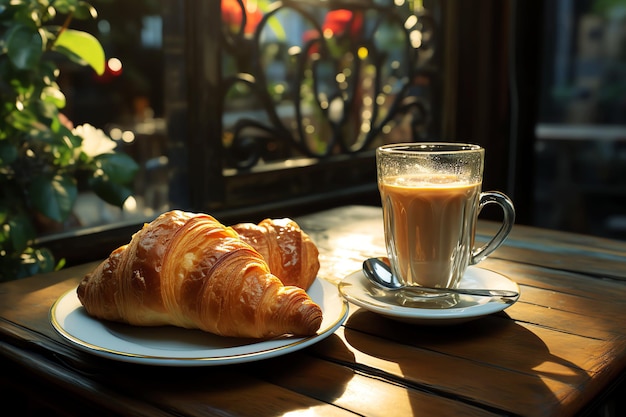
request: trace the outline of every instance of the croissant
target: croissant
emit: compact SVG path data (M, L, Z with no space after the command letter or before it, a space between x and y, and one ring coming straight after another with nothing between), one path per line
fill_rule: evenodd
M223 225L211 216L174 210L163 214L134 234L129 243L114 250L110 256L84 277L77 288L78 298L89 315L102 319L144 326L172 325L187 328L195 328L222 336L266 338L289 334L304 336L315 334L321 325L323 311L301 288L285 285L272 273L260 253L243 241L233 229Z
M287 218L282 219L265 219L257 225L250 223L243 223L232 226L234 230L238 232L241 238L257 250L264 258L268 264L270 271L280 279L284 285L293 285L307 290L315 279L320 268L319 257L319 251L308 235L302 231L296 222Z

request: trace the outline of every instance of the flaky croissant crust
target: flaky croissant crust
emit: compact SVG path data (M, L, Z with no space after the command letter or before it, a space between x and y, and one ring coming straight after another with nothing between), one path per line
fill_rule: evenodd
M243 223L232 226L241 238L257 250L267 262L271 272L279 278L286 285L293 285L307 290L314 281L320 268L319 257L319 251L308 235L302 230L296 222L288 218L281 219L265 219L257 225L252 223Z
M144 326L173 325L188 328L198 328L218 335L244 337L264 338L287 334L314 335L321 325L322 315L320 307L312 301L303 289L285 285L271 273L265 259L252 247L243 241L232 228L224 226L211 216L174 210L163 214L134 234L129 244L117 249L91 273L86 275L77 289L79 299L89 314L99 318Z

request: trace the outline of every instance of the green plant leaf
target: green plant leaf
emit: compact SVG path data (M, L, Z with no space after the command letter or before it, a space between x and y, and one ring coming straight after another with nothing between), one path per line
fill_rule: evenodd
M58 117L59 109L57 106L57 102L53 100L38 100L37 102L33 103L36 107L37 105L36 113L46 119L53 119ZM42 98L43 99L43 95Z
M34 178L29 188L29 194L32 198L35 209L50 219L60 222L65 221L69 216L71 212L77 196L77 185L73 178L57 175L52 178L41 176Z
M53 104L55 107L60 109L65 107L66 103L66 98L64 94L58 89L58 86L53 87L49 86L43 89L41 94L41 98L44 102Z
M23 25L16 25L8 33L6 45L7 49L7 54L14 66L20 69L31 69L36 68L43 53L43 40L40 33L36 30Z
M105 180L101 177L95 177L90 180L91 188L101 199L108 203L118 207L122 207L127 198L132 195L132 191L128 188L122 185Z
M34 257L37 261L38 269L37 273L42 273L51 272L57 269L57 266L55 266L55 259L53 253L47 248L36 248L33 253ZM63 265L65 262L63 259Z
M139 168L137 164L129 155L122 153L108 153L99 155L94 158L106 175L105 175L109 181L119 184L126 184L130 183L136 174Z
M29 217L24 213L19 213L16 215L11 217L8 222L9 228L9 233L11 244L13 251L20 253L27 249L29 241L35 238L36 234L35 230Z
M83 1L79 1L74 11L74 17L77 19L85 20L90 18L95 19L99 16L95 8L89 4Z
M75 5L71 4L76 2L71 0L70 1L66 0L61 0L55 2L53 10L50 11L54 13L55 17L56 15L67 14L71 13L74 6Z
M11 125L15 130L24 132L32 128L38 121L36 117L31 110L27 108L22 111L13 111L9 114L8 114L6 119L7 123Z
M105 53L100 43L95 37L88 33L71 29L66 29L57 37L55 44L55 48L60 47L68 50L79 57L95 70L98 75L103 75L105 67Z
M46 248L39 249L28 247L20 256L20 263L14 278L21 278L35 275L41 273L52 272L55 268L54 261L54 257L51 251Z

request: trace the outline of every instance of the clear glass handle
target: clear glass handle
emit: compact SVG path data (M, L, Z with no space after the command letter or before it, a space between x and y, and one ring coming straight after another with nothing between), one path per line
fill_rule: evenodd
M502 244L510 232L515 221L515 210L512 202L509 197L502 193L497 191L488 191L480 194L479 207L479 213L486 204L497 204L502 208L504 215L502 224L499 230L493 238L488 243L481 247L473 250L470 260L470 265L474 265L482 261Z

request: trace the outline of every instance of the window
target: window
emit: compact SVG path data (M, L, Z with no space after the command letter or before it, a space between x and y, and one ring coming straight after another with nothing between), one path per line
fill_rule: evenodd
M437 106L441 84L436 43L439 24L428 1L309 1L229 0L203 2L176 0L124 2L116 1L93 1L100 17L94 28L109 57L120 59L121 70L112 69L98 79L84 72L66 74L72 100L67 115L76 122L88 122L107 131L142 166L135 182L135 194L124 210L109 207L85 194L76 206L85 226L100 227L89 231L92 240L97 240L99 252L84 255L97 258L128 238L130 229L170 207L211 213L225 223L271 216L291 216L311 209L349 202L379 202L375 176L374 149L380 143L432 137L439 125ZM86 259L68 251L87 252L84 242L57 247L61 255L81 261Z
M536 128L538 169L534 209L543 216L538 216L538 225L547 227L622 239L626 239L626 108L624 99L626 90L626 58L624 54L626 43L626 21L623 3L580 0L560 0L546 5L546 43L542 76L541 110Z
M180 88L168 95L180 97L170 118L195 129L189 132L184 126L170 126L170 137L189 164L189 173L179 175L181 189L189 187L189 199L180 203L204 211L233 211L255 213L301 207L315 201L329 201L343 195L363 195L376 189L372 151L385 137L423 135L431 128L430 101L433 85L433 49L429 42L435 30L434 22L415 1L396 6L391 2L333 2L330 10L327 2L311 1L274 2L225 0L220 4L186 5L188 14L180 17L186 29L184 34L171 40L184 48L173 48L166 61L176 66L175 73L188 76L173 83ZM222 21L215 20L222 13Z

